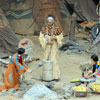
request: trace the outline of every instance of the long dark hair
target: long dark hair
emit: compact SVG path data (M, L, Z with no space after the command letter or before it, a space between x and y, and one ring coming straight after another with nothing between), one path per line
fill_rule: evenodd
M91 59L96 62L99 60L97 54L96 56L95 54L91 56Z
M93 61L97 62L99 60L97 55L92 55L91 58ZM94 64L93 67L92 73L94 73L96 70L96 65L98 64ZM99 64L97 67L98 70L99 66Z
M18 54L21 54L25 53L25 49L23 48L19 48L18 50Z

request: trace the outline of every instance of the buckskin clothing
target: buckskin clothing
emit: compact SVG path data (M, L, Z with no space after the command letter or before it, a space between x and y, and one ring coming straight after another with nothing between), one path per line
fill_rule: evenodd
M25 65L23 60L21 58L20 60L17 53L15 54L14 55L11 59L8 65L8 67L5 74L4 79L4 86L0 86L0 91L2 91L4 89L9 90L11 88L15 88L17 90L19 86L19 76L27 70L28 70L28 67ZM18 61L22 60L22 64Z

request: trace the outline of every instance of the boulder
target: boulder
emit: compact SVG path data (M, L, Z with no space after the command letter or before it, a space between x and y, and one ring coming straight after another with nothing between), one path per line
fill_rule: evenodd
M24 94L23 97L24 100L60 100L59 97L57 93L51 90L44 85L40 84L37 84L35 85ZM46 98L48 99L45 99Z

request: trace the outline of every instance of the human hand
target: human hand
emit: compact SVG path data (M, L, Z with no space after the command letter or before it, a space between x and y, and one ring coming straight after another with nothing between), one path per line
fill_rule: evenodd
M28 69L27 72L32 73L32 70L30 69Z
M88 75L84 75L84 78L88 77L86 76Z
M54 43L52 42L47 42L47 45L52 45Z
M54 36L51 38L51 41L56 40L58 39Z
M83 77L87 79L91 77L92 76L86 75Z
M26 66L28 66L28 64L29 63L25 62Z

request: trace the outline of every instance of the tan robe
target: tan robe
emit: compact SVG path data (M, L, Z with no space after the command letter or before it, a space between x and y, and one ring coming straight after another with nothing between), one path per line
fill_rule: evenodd
M43 47L44 51L44 59L48 59L49 52L50 54L49 59L53 61L53 79L59 79L60 75L60 72L57 60L58 56L58 46L59 48L62 44L62 41L61 41L63 38L63 34L62 33L58 35L56 35L57 40L53 40L53 42L52 49L51 46L52 45L47 45L46 40L46 36L48 35L44 35L41 30L39 38L41 46ZM48 37L50 41L51 36L48 36ZM50 47L51 49L51 53L50 52Z

